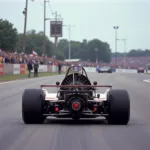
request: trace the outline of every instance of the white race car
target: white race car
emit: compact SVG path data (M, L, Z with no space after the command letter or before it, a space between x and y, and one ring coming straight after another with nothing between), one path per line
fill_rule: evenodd
M101 116L105 117L109 124L128 124L130 117L130 100L127 90L113 89L111 85L97 85L97 81L93 82L93 86L91 83L84 68L80 66L79 72L71 71L78 66L73 66L68 69L65 77L61 83L57 81L55 85L41 85L41 89L26 89L23 94L22 99L22 115L24 123L28 124L39 123L43 123L47 116L53 116L59 118L70 118L74 119L87 118L95 118ZM57 87L57 93L49 93L46 87ZM103 93L97 93L97 89L95 89L99 87L100 88L105 87L109 88Z

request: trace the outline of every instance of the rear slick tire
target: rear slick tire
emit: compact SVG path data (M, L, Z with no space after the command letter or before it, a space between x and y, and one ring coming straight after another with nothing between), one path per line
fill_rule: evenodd
M108 124L119 125L127 125L129 121L130 117L130 99L127 91L126 90L114 89L109 91L107 96L108 102L108 111L109 115L107 119L108 120Z
M42 124L46 118L47 117L43 116L43 110L44 106L45 96L44 92L40 89L26 89L23 94L22 97L22 118L25 124Z

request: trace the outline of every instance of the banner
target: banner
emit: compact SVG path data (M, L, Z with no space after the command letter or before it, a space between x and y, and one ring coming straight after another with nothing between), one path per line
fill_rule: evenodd
M20 64L14 64L13 70L13 74L20 74Z
M39 65L39 72L48 72L48 66L46 65Z
M3 76L4 74L4 65L2 64L0 64L0 76Z
M46 65L39 65L38 72L48 72L48 66ZM33 70L30 72L34 72L34 67Z
M57 66L52 66L52 70L53 74L55 72L57 72Z
M26 71L25 64L20 64L20 74L25 74Z
M28 74L28 69L26 64L25 67L25 74Z

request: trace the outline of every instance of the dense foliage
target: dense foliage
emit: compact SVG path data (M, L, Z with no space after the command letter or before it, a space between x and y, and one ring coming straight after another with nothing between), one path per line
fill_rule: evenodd
M7 51L12 51L14 48L15 50L17 38L17 29L12 26L14 25L7 20L0 19L0 48L4 49L5 51L9 50Z
M127 56L132 57L137 57L150 56L150 50L146 49L145 50L137 49L138 50L134 49L132 50L131 50L127 53L126 54ZM112 53L112 56L124 56L124 53L119 53L115 54L117 53Z
M110 62L111 60L111 56L115 56L115 54L110 52L112 51L111 50L109 44L98 39L93 39L89 41L88 42L85 38L82 42L78 41L71 41L71 58L74 59L72 58L80 59L86 61L91 61L95 62L96 58L97 59L103 62ZM8 20L4 20L0 19L0 48L6 51L15 51L22 52L23 35L22 33L18 33L16 28L14 28L12 22L11 24ZM59 40L58 46L56 49L54 43L50 41L48 37L46 37L46 52L47 56L51 57L55 55L57 59L68 59L69 43L67 39L63 39ZM32 49L33 49L40 55L42 55L43 43L43 32L37 32L34 30L32 30L27 32L26 51L26 53L32 53ZM131 50L130 52L125 55L133 57L142 56L150 56L150 50ZM123 56L123 53L117 53L117 56Z

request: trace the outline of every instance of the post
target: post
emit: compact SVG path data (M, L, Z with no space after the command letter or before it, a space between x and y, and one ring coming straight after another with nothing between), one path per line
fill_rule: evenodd
M44 33L43 46L43 54L45 59L45 53L46 41L45 42L46 38L45 36L46 32L45 34L46 30L45 31L46 27L46 22L45 24L46 20L46 0L44 0Z
M58 37L56 36L55 36L55 53L57 50ZM55 24L57 24L58 17L57 10L55 13ZM56 32L56 26L55 28L55 34Z
M116 53L115 62L115 67L117 67L117 28L115 31L115 55Z
M27 18L28 4L28 0L26 0L25 10L23 12L24 16L25 14L24 23L24 31L23 44L23 51L25 54L26 46L26 30L27 22Z
M71 59L71 42L70 44L71 40L70 42L71 36L71 30L70 32L71 28L69 24L69 59Z
M116 40L120 40L124 42L124 70L126 67L126 40L128 39L118 39Z
M117 67L117 28L118 30L119 26L114 26L115 32L115 54L116 52L115 59L115 67Z
M124 39L124 70L126 67L126 39Z
M67 59L71 59L71 27L75 27L75 25L64 25L62 26L67 26L69 31L69 39L68 43L69 49L69 57L68 55L69 58Z

